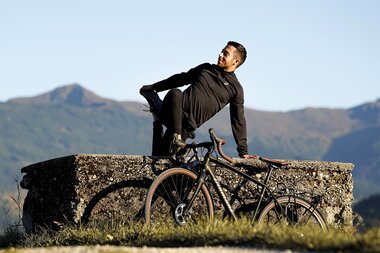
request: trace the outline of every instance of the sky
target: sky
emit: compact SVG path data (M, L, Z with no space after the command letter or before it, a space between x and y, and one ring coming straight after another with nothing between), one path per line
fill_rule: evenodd
M28 0L8 1L2 0L0 6L0 102L17 97L34 96L68 84L77 83L103 97L123 101L144 101L138 92L141 85L154 83L177 73L184 72L204 62L216 63L218 54L229 40L238 41L246 47L248 54L246 62L235 72L245 91L245 106L254 109L272 111L289 111L309 107L348 108L380 98L380 1L376 0L240 0L193 0L189 1L171 0L152 1L102 0L68 0L62 1L40 0Z

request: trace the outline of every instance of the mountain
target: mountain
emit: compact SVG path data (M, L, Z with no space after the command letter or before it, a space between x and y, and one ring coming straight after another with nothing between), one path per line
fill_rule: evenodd
M103 98L77 84L59 87L46 93L33 97L15 98L0 104L0 181L0 193L10 191L15 184L12 178L21 177L20 168L31 163L75 153L145 154L150 154L152 125L149 113L143 112L144 105L136 102L117 101ZM379 180L380 134L380 100L347 109L307 108L286 112L276 112L260 111L246 108L250 153L276 158L323 160L352 162L356 165L354 170L355 196L361 198L380 192ZM218 134L227 140L226 153L236 156L235 144L230 129L228 108L225 108L197 131L197 141L208 139L207 129L214 126Z
M76 84L58 88L50 92L32 98L16 98L0 104L0 193L8 192L15 188L15 178L21 178L20 168L29 164L56 157L77 153L145 154L149 152L151 129L150 116L142 111L143 105L136 102L120 102L104 99Z
M333 159L341 161L348 161L354 163L356 167L353 172L355 183L354 193L357 198L362 198L375 193L379 193L380 167L380 127L373 127L357 131L336 139L332 144L326 155L324 157L325 160L329 160Z
M49 92L33 97L19 98L12 99L7 102L14 104L35 105L41 105L62 104L78 106L87 107L98 107L108 105L113 103L113 101L102 98L98 96L92 92L83 88L78 84L74 84L61 87Z
M376 194L365 199L354 205L353 210L361 215L365 223L366 227L370 228L373 227L380 227L380 214L378 210L380 209L380 194Z
M132 112L138 115L142 115L141 104L136 102L120 102L108 99L103 98L77 84L64 85L66 86L59 87L50 92L45 93L34 97L24 97L11 99L7 101L7 103L19 105L68 105L80 107L94 108L101 107L106 107L110 108L115 107L121 107L130 112Z
M376 102L366 103L348 110L350 114L351 117L359 122L365 127L378 126L380 123L380 100L379 98Z
M248 127L250 152L262 155L288 159L308 159L321 160L333 139L348 133L357 128L357 123L351 120L349 113L343 109L307 108L305 109L287 112L270 112L247 109L246 114L247 123ZM214 127L219 130L223 126L222 130L230 135L231 130L229 125L221 122L229 122L228 111L217 115L213 119L206 123L207 127ZM230 142L234 143L232 138Z

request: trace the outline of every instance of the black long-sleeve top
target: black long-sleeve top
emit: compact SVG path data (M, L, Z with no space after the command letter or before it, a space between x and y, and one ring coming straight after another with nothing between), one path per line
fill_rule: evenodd
M216 65L205 63L191 69L187 72L179 73L152 85L157 92L192 84L183 91L183 100L182 105L183 107L184 119L193 130L199 127L227 105L230 104L230 118L233 135L236 143L239 156L241 156L248 153L247 141L246 122L244 114L244 94L243 89L236 76L233 72L226 72Z

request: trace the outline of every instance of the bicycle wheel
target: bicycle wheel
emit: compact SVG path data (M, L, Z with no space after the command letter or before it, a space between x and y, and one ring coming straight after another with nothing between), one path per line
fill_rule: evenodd
M327 230L327 226L320 212L307 201L301 198L294 196L288 196L277 197L276 200L271 202L262 210L258 219L258 223L279 224L285 224L295 226L316 226L322 228L323 230Z
M198 193L188 213L184 214L184 212L188 202L194 194L197 176L195 173L183 168L172 168L160 174L154 181L150 187L145 202L145 220L146 224L159 223L161 222L166 224L170 223L184 225L189 222L194 222L200 219L205 219L212 220L213 218L214 212L212 199L208 189L203 185Z

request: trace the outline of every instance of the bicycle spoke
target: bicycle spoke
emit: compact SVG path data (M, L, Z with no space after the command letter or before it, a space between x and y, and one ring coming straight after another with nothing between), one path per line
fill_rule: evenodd
M263 223L272 224L278 224L282 222L295 227L300 226L320 226L323 230L327 228L322 216L320 214L310 203L300 198L293 196L285 196L281 197L270 203L263 209L259 217L258 221Z
M145 218L147 222L161 222L168 223L173 222L179 224L183 224L187 223L189 218L195 221L203 216L213 217L213 209L212 200L210 194L205 186L202 186L200 191L189 213L185 213L188 198L194 190L194 184L197 177L194 173L182 168L174 168L162 173L152 184L148 192L145 205Z
M300 216L301 218L299 219L299 223L302 224L306 225L312 223L316 223L315 219L313 215L314 215L314 210L308 209L310 208L305 208L304 212Z
M161 186L157 189L159 190L159 194L157 195L156 193L154 194L158 196L156 197L160 197L166 200L168 204L170 204L173 208L176 206L176 202L171 190L170 184L166 181L164 181Z

